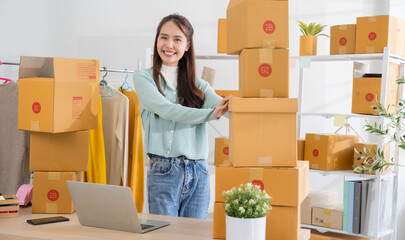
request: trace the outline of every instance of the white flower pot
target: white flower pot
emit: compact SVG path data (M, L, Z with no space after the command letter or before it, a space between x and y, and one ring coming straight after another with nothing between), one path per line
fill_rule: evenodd
M266 230L266 216L259 218L238 218L226 216L226 239L229 240L265 240Z

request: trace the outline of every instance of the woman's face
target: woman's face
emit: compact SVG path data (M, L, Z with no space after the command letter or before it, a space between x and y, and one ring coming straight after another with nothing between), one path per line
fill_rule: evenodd
M183 56L185 51L189 50L190 44L187 40L187 38L178 26L172 21L167 21L162 27L159 34L157 44L157 51L161 59L163 64L169 66L173 67L177 66L179 61Z

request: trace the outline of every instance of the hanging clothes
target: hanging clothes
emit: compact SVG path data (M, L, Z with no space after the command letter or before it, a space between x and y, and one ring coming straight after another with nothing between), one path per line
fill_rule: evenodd
M30 174L29 167L29 131L18 130L18 83L10 81L4 84L0 84L0 167L0 193L5 194L16 194L19 187L23 184L29 183Z
M97 129L93 129L89 130L89 153L88 170L86 173L86 181L92 183L107 184L106 175L106 166L105 151L102 120L102 108L101 97L99 97L98 125Z
M143 149L142 128L142 124L140 114L141 112L139 102L135 90L127 91L121 88L118 90L128 97L129 101L129 111L128 146L128 173L129 187L131 188L135 204L138 212L142 212L144 204L144 154Z
M126 185L124 178L124 164L127 164L128 160L128 117L129 101L127 97L117 90L113 89L115 93L113 97L101 97L102 109L103 109L102 114L103 130L105 150L107 184L116 185ZM100 85L100 95L109 95L110 92Z

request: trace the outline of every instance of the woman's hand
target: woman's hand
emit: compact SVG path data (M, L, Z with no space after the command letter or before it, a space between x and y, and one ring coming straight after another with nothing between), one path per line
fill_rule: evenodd
M229 111L228 107L229 103L229 100L235 96L230 95L230 96L223 98L218 104L214 111L214 117L216 118L220 117L224 115Z

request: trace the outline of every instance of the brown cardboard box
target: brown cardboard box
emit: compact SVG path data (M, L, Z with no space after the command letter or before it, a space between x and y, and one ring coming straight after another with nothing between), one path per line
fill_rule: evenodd
M331 26L330 33L330 55L345 54L353 54L355 53L356 43L356 24L346 24L348 25L343 25Z
M298 106L298 99L286 98L231 98L229 108L230 116L229 120L230 142L230 160L233 166L238 167L258 167L271 166L275 167L282 166L293 167L297 166L296 114Z
M33 181L33 192L32 209L32 213L71 213L75 210L73 204L66 182L67 180L74 181L82 181L82 172L34 172Z
M357 143L355 144L354 145L354 149L358 151L354 151L353 164L353 165L357 166L361 166L361 163L365 162L364 161L364 159L359 160L362 155L358 152L363 152L365 148L368 154L373 157L375 155L374 151L377 152L377 144L369 143ZM384 147L384 156L386 160L390 160L390 144L385 144ZM381 174L386 174L389 168L386 168L382 169ZM374 174L375 176L375 171L371 171L373 172L366 172L363 174Z
M338 203L338 193L333 191L321 190L311 190L301 205L301 223L304 224L309 224L310 226L312 219L312 207L315 205L336 204Z
M298 161L298 166L291 168L245 168L223 167L216 167L215 188L215 202L224 202L225 200L222 195L223 192L229 190L233 187L238 187L242 184L251 183L261 186L272 198L271 205L284 206L293 206L298 207L308 194L309 192L309 165L307 161Z
M391 53L403 56L405 56L405 45L402 43L405 42L405 21L388 15L379 15L381 16L361 17L357 17L356 42L356 54L363 53L382 53L385 47L389 47Z
M310 168L317 169L326 171L341 170L352 170L354 149L353 148L355 143L359 142L359 136L346 135L324 134L306 134L305 147L305 160L309 160Z
M312 225L341 230L342 230L343 218L343 206L320 206L318 207L312 207Z
M21 59L19 77L18 128L24 130L54 133L67 132L93 129L97 128L97 119L99 99L99 64L98 60L71 59L61 58L27 57L22 56Z
M301 204L301 224L306 224L311 225L312 213L312 208L311 197L307 196Z
M227 23L226 19L218 19L218 35L217 52L220 53L226 53L227 51L227 31L226 26L227 28Z
M322 233L317 232L319 231L314 230L312 232L311 230L311 235L310 240L372 240L369 238L353 236L345 234L331 233L332 232Z
M258 0L254 1L244 0L230 0L227 10L227 53L229 54L238 55L242 49L251 48L289 48L289 28L288 1L274 1Z
M55 134L51 133L31 132L30 137L30 171L46 171L50 172L55 171L87 171L89 155L89 131L77 131L79 132L57 133Z
M228 96L233 95L235 97L239 97L239 91L237 90L213 90L215 91L217 95L222 96L220 97L224 98Z
M262 48L260 49L243 49L239 58L239 96L242 97L288 97L289 93L289 49L270 49Z
M354 78L353 81L352 106L352 113L365 114L378 115L378 112L373 109L372 106L376 105L375 101L380 101L381 85L381 78ZM398 85L395 80L399 78L399 65L394 63L390 63L389 66L387 82L386 89L386 106L390 105L396 105L398 102ZM395 108L390 108L389 112L394 112Z
M14 195L3 195L3 196L5 200L0 200L0 218L17 217L19 216L19 199Z
M305 143L305 139L298 139L297 142L297 154L298 160L304 160L304 155Z
M289 240L294 240L298 239L299 235L300 226L299 215L299 207L286 207L272 206L272 210L270 212L266 217L266 240L278 240L282 239ZM213 232L213 238L222 238L222 239L226 237L226 221L224 208L223 203L215 202L214 205Z
M215 138L215 152L214 165L217 166L232 166L232 165L229 160L229 139L230 138L226 137Z

